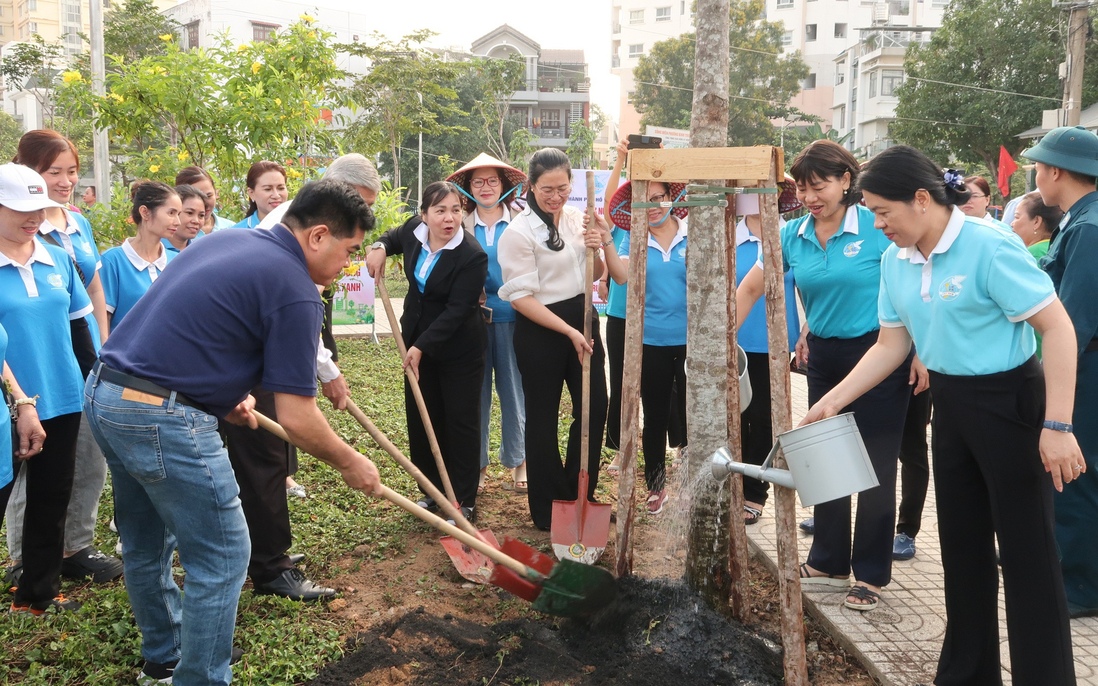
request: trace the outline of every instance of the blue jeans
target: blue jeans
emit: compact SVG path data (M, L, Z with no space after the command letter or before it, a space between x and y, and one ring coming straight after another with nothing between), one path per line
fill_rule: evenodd
M250 542L235 477L219 433L217 417L175 401L175 394L158 405L122 398L122 387L99 379L94 371L86 382L84 410L93 433L106 458L113 480L116 524L123 542L126 590L143 637L142 655L146 661L165 663L179 660L172 679L177 686L230 684L232 673L229 665L238 602L250 554ZM172 558L177 546L186 577L185 596L172 577Z
M502 437L499 459L502 465L512 470L525 462L525 402L513 344L515 322L497 322L487 325L487 345L485 371L481 395L481 450L480 465L482 469L488 466L489 429L491 416L493 369L495 373L495 384L501 410Z

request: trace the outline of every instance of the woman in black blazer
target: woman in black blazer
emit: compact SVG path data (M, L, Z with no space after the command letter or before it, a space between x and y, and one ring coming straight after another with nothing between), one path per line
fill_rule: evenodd
M367 255L367 270L377 279L388 255L405 254L404 266L409 286L400 323L408 353L403 367L410 368L417 377L457 499L467 519L474 519L480 460L480 391L485 365L486 331L479 306L487 271L487 256L478 243L462 229L462 204L457 187L448 182L434 182L424 189L421 214L383 235ZM410 386L405 379L406 410L411 460L441 490L442 485ZM432 511L438 506L426 495L419 503Z

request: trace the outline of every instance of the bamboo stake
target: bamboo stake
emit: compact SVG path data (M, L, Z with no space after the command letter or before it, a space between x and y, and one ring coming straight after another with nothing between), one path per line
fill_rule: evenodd
M766 305L774 438L791 428L790 377L783 260L779 224L777 194L763 194L760 198ZM809 686L806 663L802 600L799 576L799 553L796 534L796 506L795 491L774 485L777 544L777 564L779 577L784 676L786 686ZM775 188L784 174L781 150L773 147L771 171L766 186ZM784 469L788 468L780 450L773 466Z
M633 548L632 532L635 515L636 475L639 431L640 387L646 283L647 247L649 227L647 211L633 209L631 218L628 286L626 304L626 325L621 402L621 439L619 443L621 462L619 485L617 524L618 543L617 548L616 574L619 578L632 574ZM647 200L647 182L633 181L631 201L633 208Z
M726 400L728 448L735 459L742 462L741 418L739 368L736 324L737 320L736 301L736 194L727 196L729 204L725 219L727 291L727 354L728 370ZM729 523L729 550L730 596L732 616L744 624L749 620L748 581L748 541L743 516L744 508L743 477L733 473L729 489L731 517ZM730 186L740 185L729 181Z

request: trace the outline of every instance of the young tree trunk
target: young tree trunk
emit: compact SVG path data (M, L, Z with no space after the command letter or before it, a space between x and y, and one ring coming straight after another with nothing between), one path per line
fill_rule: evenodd
M726 412L727 374L727 279L725 253L724 209L719 207L693 207L688 238L689 259L687 263L688 355L687 401L689 474L697 474L706 467L707 457L729 440ZM691 126L691 147L723 147L727 145L729 70L729 0L698 0L696 7L696 61ZM711 480L704 480L694 494L694 512L688 529L686 581L715 608L727 613L731 589L728 493ZM717 186L725 185L726 179L696 181Z

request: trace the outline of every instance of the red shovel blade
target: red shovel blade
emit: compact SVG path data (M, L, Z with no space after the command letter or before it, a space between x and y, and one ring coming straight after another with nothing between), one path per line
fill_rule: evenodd
M611 520L612 506L607 503L594 503L584 500L575 501L553 500L551 540L556 557L561 560L569 560L586 564L594 564L599 558L607 545Z
M521 576L503 565L496 565L491 574L489 582L529 602L535 602L542 590L542 585L533 582ZM499 550L505 554L546 576L550 574L555 564L553 559L528 545L510 537L504 535L504 541Z
M439 540L460 575L469 581L480 584L488 584L492 575L495 563L481 553L450 536L444 536ZM495 548L499 549L499 544L494 534L489 529L480 529L478 538Z

